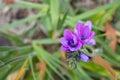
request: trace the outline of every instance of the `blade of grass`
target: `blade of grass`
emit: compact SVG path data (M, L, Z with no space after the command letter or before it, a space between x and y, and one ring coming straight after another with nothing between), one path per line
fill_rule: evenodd
M21 4L21 7L25 5L27 7L28 6L32 8L42 9L47 10L48 9L48 5L46 4L42 4L34 3L26 1L21 0L17 0L18 3ZM12 5L9 6L12 7ZM14 8L14 5L13 6Z
M0 52L4 51L8 51L9 50L13 48L10 46L0 46Z
M107 44L103 41L98 38L95 38L98 44L99 42L100 46L101 44L104 50L104 53L107 53L103 55L105 55L112 59L114 60L112 61L117 61L115 62L119 64L120 58L120 56L114 52L109 48L108 44ZM104 44L104 45L103 46L103 44Z
M61 20L59 15L59 18L57 28L58 30L61 29L67 17L69 10L67 10L63 16L63 18Z
M54 79L48 68L47 67L46 72L48 75L50 79L50 80L54 80Z
M104 68L110 72L110 73L114 78L114 80L117 80L117 76L115 71L111 68L109 64L107 63L100 57L96 54L93 58L92 58L94 62L99 64L103 66Z
M2 51L0 50L0 54L1 55L0 58L1 60L6 61L6 60L9 60L10 58L16 57L16 55L18 56L18 55L21 56L25 54L25 55L31 53L32 50L32 47L31 46L11 47L11 46L6 48L6 47L0 47L0 49L4 49ZM9 49L6 49L9 48ZM17 51L17 54L16 54ZM5 49L5 50L4 50ZM11 53L12 53L12 54Z
M0 80L6 80L7 77L10 73L16 66L14 68L11 66L12 67L8 67L6 71L5 69L3 73L3 71L1 71L0 72L2 72L2 74L0 78Z
M67 16L67 19L65 23L68 25L75 26L72 24L74 24L79 20L88 18L100 12L101 11L109 9L112 7L114 7L116 5L120 5L120 1L118 0L115 1L115 2L107 4L103 6L98 7L94 9L87 11L79 15L77 15L73 17Z
M60 8L59 10L60 7L59 0L50 0L50 15L51 21L53 28L57 27L57 24L59 16L59 12Z
M33 79L36 80L37 80L35 76L33 65L32 61L32 57L30 56L29 55L29 60L30 66L32 73Z
M107 4L103 6L98 7L92 10L86 12L74 17L73 20L74 21L78 21L80 19L84 19L89 17L95 14L96 14L101 11L106 10L110 8L115 6L116 5L120 5L120 1L118 0L112 3Z
M46 53L41 49L40 50L40 46L39 48L34 42L33 47L35 50L38 58L39 60L41 56L49 66L57 75L61 77L62 80L66 80L65 79L57 70L56 67L51 64L48 59L50 57L47 57L44 55ZM44 53L44 54L43 54L43 53Z
M90 72L95 72L93 73L99 74L105 77L110 77L112 75L108 75L110 74L105 70L106 69L101 66L91 61L87 63L81 62L82 65L80 65L86 69L90 70Z
M0 69L5 67L5 66L9 65L14 62L21 60L23 60L29 56L34 56L36 54L28 54L30 55L26 55L17 57L10 59L2 64L0 65Z
M53 39L49 38L47 39L43 39L37 40L33 40L32 43L39 44L58 44L59 43L58 39Z
M106 10L105 14L101 15L101 16L98 21L97 26L101 26L100 27L109 19L110 19L110 18L113 14L114 12L115 14L115 10L120 6L118 5L116 5L114 6L107 11Z
M24 23L25 23L25 22L34 20L38 18L46 15L45 12L41 12L36 15L30 16L24 19L19 20L19 21L14 22L10 24L8 24L0 28L0 31L3 31L14 27L18 27L16 26Z
M19 45L23 45L23 41L19 38L21 37L18 37L18 36L14 34L14 35L9 33L1 32L0 33L1 34L5 37L17 44Z
M66 64L65 67L63 64L65 63L60 63L62 62L57 59L53 58L55 56L51 55L49 55L47 54L51 54L45 51L46 56L45 54L46 57L48 55L48 59L52 65L56 66L59 70L71 80L73 80L73 79L64 69L64 67L63 69L60 65L59 67L60 64L64 66L65 68ZM57 61L56 62L56 60L57 60ZM57 62L58 61L60 62Z
M80 73L81 73L83 80L94 80L92 79L87 75L89 74L85 74L87 73L82 69L83 68L79 65L77 68Z
M64 66L67 66L65 64L56 58L52 55L49 54L51 53L49 53L43 49L41 48L38 49L40 50L45 54L43 55L44 54L40 54L44 56L43 57L45 56L45 60L46 58L48 62L49 60L49 64L50 63L58 69L62 71L61 72L65 74L69 79L72 79L72 77L65 71L64 70L60 65L59 67L60 64Z

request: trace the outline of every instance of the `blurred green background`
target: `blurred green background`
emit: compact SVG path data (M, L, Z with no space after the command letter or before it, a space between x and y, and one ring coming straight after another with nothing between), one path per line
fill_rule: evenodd
M0 3L0 80L113 80L113 76L102 66L93 62L94 61L90 61L86 63L81 61L77 63L77 67L76 69L72 69L66 64L65 57L65 52L60 50L60 44L58 41L59 37L61 37L64 29L66 28L73 29L78 20L82 20L84 22L87 20L91 20L93 24L92 28L96 32L95 36L95 40L98 41L96 45L91 47L94 51L110 65L117 74L117 80L120 80L120 0L1 0Z

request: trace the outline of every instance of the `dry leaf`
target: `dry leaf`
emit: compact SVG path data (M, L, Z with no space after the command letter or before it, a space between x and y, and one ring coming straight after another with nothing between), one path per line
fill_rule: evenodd
M116 35L119 36L120 36L120 32L116 30Z
M120 43L120 39L118 39L117 42Z
M115 29L110 25L109 21L107 21L104 26L105 28L106 34L106 38L111 38L112 40L109 44L109 45L113 51L115 51L117 42L117 37Z
M8 76L7 80L15 80L17 75L19 71L16 71L12 73Z
M44 60L42 58L39 63L36 64L36 68L40 70L40 80L43 80L46 68L46 64Z
M14 3L14 0L5 0L5 3L9 5Z
M58 31L54 30L52 37L54 39L58 38L59 34Z
M65 51L62 51L61 49L61 58L64 62L66 59Z
M45 72L46 68L46 64L44 60L41 60L40 65L40 80L44 80L43 79Z
M64 63L66 60L66 56L65 51L62 51L61 49L61 58ZM63 67L64 70L68 70L68 67L64 66Z
M17 75L15 80L19 80L25 71L25 67L28 62L28 57L24 62Z
M106 62L100 57L96 54L92 59L93 61L94 62L101 65L102 66L111 73L111 74L114 78L114 80L117 80L117 76L115 72L110 66L107 62Z

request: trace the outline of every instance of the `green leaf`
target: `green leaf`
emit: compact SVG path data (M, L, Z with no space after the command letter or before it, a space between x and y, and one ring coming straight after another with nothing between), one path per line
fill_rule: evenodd
M34 80L37 80L35 75L33 65L32 61L32 57L30 55L29 57L29 61L31 70L33 77Z
M100 12L101 11L106 10L110 8L116 6L114 5L119 5L120 3L120 1L118 0L112 3L107 4L103 6L98 7L94 9L81 14L74 17L73 20L78 21L80 19L85 19Z
M0 52L4 51L8 51L9 50L13 48L9 46L0 46Z
M20 0L16 0L18 1L16 2L20 4L17 4L8 5L8 7L13 8L34 8L42 10L47 10L48 9L48 5L46 4L42 4L34 3L26 1Z
M59 0L50 0L50 15L51 21L53 28L57 27L57 24L59 16L59 12L60 8Z
M99 19L95 21L97 22L96 25L101 27L109 18L110 20L110 18L113 14L114 12L115 14L115 10L119 7L119 5L115 5L114 7L109 9L109 10L104 13L106 14L101 15Z
M19 21L14 22L10 24L8 24L0 28L0 31L3 31L14 27L18 27L17 26L26 22L34 20L45 15L45 12L41 12L36 15L30 16L24 19L19 20Z
M80 72L82 76L82 80L94 80L90 78L88 74L84 71L80 65L77 67L77 68L79 72Z
M59 30L62 28L65 21L67 17L69 11L67 10L65 14L63 15L62 19L59 17L57 28Z
M81 62L82 66L87 69L98 74L99 74L103 75L107 77L111 75L101 66L90 61L91 62L84 63L86 62Z
M46 39L34 40L31 42L38 44L58 44L59 43L58 39L53 39L50 38Z
M74 26L74 25L77 21L82 19L86 19L104 10L110 9L111 8L115 6L116 5L120 5L120 1L118 0L112 3L107 4L103 6L98 7L94 9L90 10L78 15L72 17L68 16L67 15L67 19L66 24L69 25Z
M98 44L99 43L101 45L102 45L104 52L103 53L105 58L110 62L116 65L117 66L119 66L120 58L120 56L111 50L109 46L107 45L109 44L107 44L102 40L98 38L95 38ZM103 44L104 44L104 45L103 46Z
M54 79L51 73L47 67L46 72L48 75L50 79L50 80L54 80Z
M18 37L18 36L14 34L12 34L8 33L10 34L0 31L0 35L1 33L2 35L10 40L15 43L19 45L23 45L23 41L19 38L21 37Z
M11 65L4 68L0 69L0 77L1 75L0 80L6 80L6 79L10 73L15 71L19 69L22 64L22 61L18 61L17 63L11 64Z
M61 77L62 80L66 80L65 79L60 73L60 72L57 71L56 66L52 65L52 64L49 59L51 58L46 55L46 51L45 51L40 47L38 47L34 42L33 44L33 48L35 49L37 56L39 60L42 58L43 58L48 65L57 75ZM55 61L54 60L54 62L55 62Z

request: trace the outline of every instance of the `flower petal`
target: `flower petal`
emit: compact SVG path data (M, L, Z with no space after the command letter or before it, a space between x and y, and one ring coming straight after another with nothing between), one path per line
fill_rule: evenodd
M82 43L83 42L79 41L77 46L76 47L76 48L78 51L80 47L81 49L82 44Z
M90 41L86 43L89 45L95 45L96 43L97 42L93 39L92 39L90 40L88 40Z
M75 51L79 49L82 45L81 41L79 40L77 36L73 34L73 38L74 44L77 46L71 47L73 46L69 46L69 47L71 51Z
M83 25L89 27L90 31L91 30L92 24L92 22L90 21L88 21Z
M72 51L76 51L81 47L78 45L75 47L73 47L69 46L69 50Z
M76 44L79 42L76 35L73 35L73 39L75 45Z
M70 51L76 51L76 48L72 47L69 46Z
M64 31L64 35L65 39L69 40L73 38L72 35L72 33L69 29L65 29Z
M91 31L89 37L89 39L92 39L94 37L95 33L94 31Z
M63 37L59 39L60 43L65 46L67 46L67 42L69 42Z
M89 57L85 54L82 52L81 51L80 56L81 60L85 62L89 61Z
M74 32L78 37L80 30L80 28L83 26L82 21L78 21L74 30Z
M61 50L70 50L68 48L62 45L61 48Z
M89 28L84 26L81 30L81 36L80 34L81 40L85 40L85 39L89 38L90 30Z

